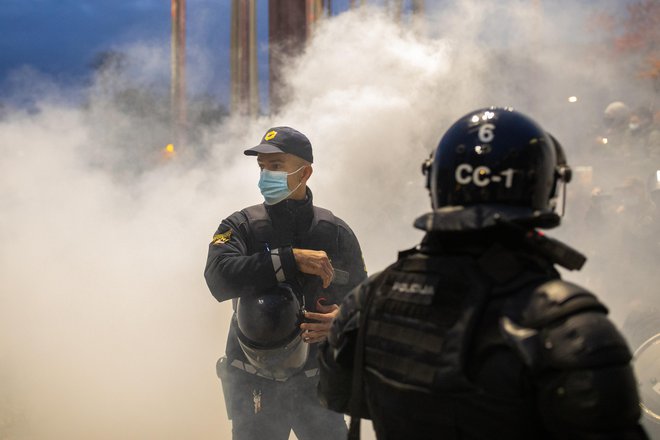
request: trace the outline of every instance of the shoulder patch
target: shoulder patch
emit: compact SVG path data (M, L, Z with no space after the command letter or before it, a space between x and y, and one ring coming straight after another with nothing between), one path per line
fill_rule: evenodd
M227 242L231 239L232 231L231 229L230 229L223 233L215 234L213 237L212 244L217 246L223 244Z

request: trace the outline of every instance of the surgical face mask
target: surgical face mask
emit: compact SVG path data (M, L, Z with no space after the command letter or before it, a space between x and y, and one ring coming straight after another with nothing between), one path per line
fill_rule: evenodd
M287 198L301 186L302 180L293 190L289 190L287 177L297 173L306 166L303 166L291 173L287 173L283 171L272 171L264 169L261 172L260 178L258 186L265 200L266 204L271 205L277 204Z

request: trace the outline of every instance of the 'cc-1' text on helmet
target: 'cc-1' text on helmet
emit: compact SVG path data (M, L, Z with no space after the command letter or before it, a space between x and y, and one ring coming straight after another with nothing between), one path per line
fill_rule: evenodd
M534 227L550 228L559 225L560 217L555 211L559 183L570 182L571 172L560 144L534 121L525 115L510 108L491 107L473 111L456 121L445 133L431 158L423 166L434 212L417 219L415 226L428 231L480 229L495 225L499 221L511 221Z

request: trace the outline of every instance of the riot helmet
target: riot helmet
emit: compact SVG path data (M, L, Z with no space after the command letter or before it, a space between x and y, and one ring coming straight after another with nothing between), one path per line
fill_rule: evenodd
M630 108L624 103L620 101L615 101L608 104L603 113L603 121L606 128L611 128L615 129L619 128L623 129L628 125L631 114Z
M284 380L301 370L307 361L310 346L302 341L300 325L303 319L304 309L304 301L293 290L289 284L281 283L276 286L263 292L244 295L238 299L232 324L235 328L239 343L248 360L255 368L260 375L277 380Z
M565 154L559 142L527 116L510 108L492 107L473 111L456 121L442 137L437 148L423 166L434 212L418 219L415 226L428 231L480 229L494 225L499 221L512 221L532 227L550 228L559 225L560 217L556 211L558 195L565 195L564 184L570 181L571 171L567 163Z

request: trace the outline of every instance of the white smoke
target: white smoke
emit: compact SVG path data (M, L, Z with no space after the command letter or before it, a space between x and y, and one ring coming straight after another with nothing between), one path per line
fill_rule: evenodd
M220 126L194 127L190 150L182 150L174 161L161 158L161 149L171 140L160 85L168 65L167 49L137 44L127 51L127 70L100 78L85 91L58 88L50 81L35 81L41 92L31 112L10 109L0 121L0 349L0 409L0 437L21 439L230 438L230 429L214 368L217 357L223 353L231 306L215 302L202 279L207 243L221 219L240 209L259 202L257 165L241 151L255 144L269 126L290 125L307 134L314 146L315 171L309 183L317 203L347 221L359 238L370 274L395 260L397 251L416 245L423 234L412 228L413 219L430 209L420 166L452 122L469 111L487 105L512 105L535 118L560 139L581 139L585 127L572 124L576 117L565 101L572 87L580 87L588 98L615 87L616 68L600 63L598 75L585 67L584 46L575 47L577 24L592 11L590 6L535 7L533 2L510 1L505 8L496 2L465 1L428 7L426 31L402 28L377 7L345 13L321 23L304 53L291 63L286 77L292 91L281 113L254 121L230 119ZM579 111L599 119L603 98L582 104ZM210 75L206 65L191 75L201 81ZM83 107L66 97L70 95L87 97ZM135 108L147 98L153 99L151 108ZM580 147L564 142L569 157ZM586 267L587 276L597 277L599 268Z

